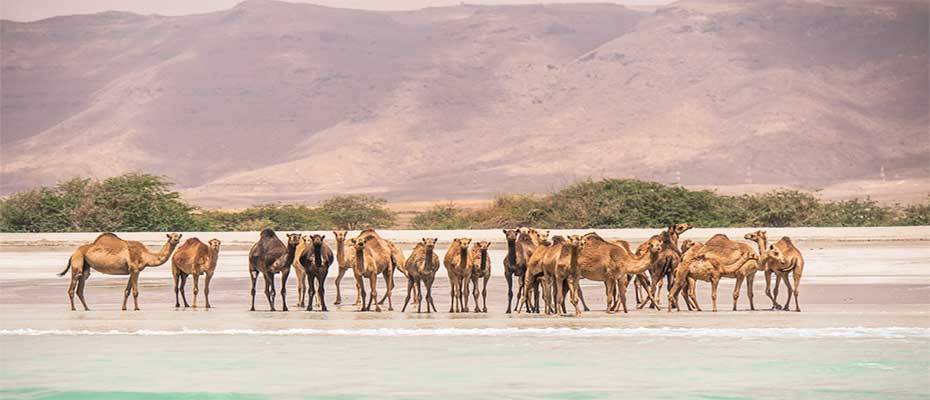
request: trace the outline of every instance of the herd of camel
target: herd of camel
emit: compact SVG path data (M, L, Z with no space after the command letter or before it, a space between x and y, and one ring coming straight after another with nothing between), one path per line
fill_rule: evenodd
M602 239L597 233L549 237L549 231L531 228L503 229L508 251L503 263L508 289L507 313L524 311L551 314L567 314L566 299L568 295L576 316L588 310L578 281L582 279L604 282L608 313L627 312L626 292L629 282L634 282L637 306L661 309L659 297L664 279L668 293L668 310L679 309L678 298L681 293L688 310L701 310L695 295L696 281L710 282L713 310L717 310L717 285L722 278L736 279L733 295L734 311L744 280L751 310L755 309L753 301L753 280L757 271L765 272L766 294L772 301L772 309L788 310L793 296L795 311L800 311L797 297L805 260L788 236L770 245L763 230L749 233L743 237L756 244L756 248L718 233L702 244L686 239L679 245L679 236L693 227L689 224L677 224L668 227L633 249L627 241ZM272 229L265 229L248 253L251 284L251 310L255 311L256 279L262 274L265 285L264 292L271 310L275 312L275 275L281 273L281 303L283 311L287 311L286 288L290 270L294 270L298 280L298 306L311 312L316 299L321 310L326 312L325 285L328 272L334 261L338 262L335 304L342 304L340 285L347 270L353 271L357 290L355 305L362 311L379 311L386 300L388 310L393 310L391 295L394 285L394 273L399 270L408 280L403 312L409 304L417 304L417 312L437 311L432 297L432 286L441 261L435 251L437 238L423 238L408 257L394 244L370 228L347 240L347 231L334 231L336 247L335 254L322 235L287 234L285 244ZM208 309L210 284L216 268L221 242L215 238L206 244L196 238L187 239L179 248L181 234L167 234L167 241L158 252L152 252L140 242L123 240L112 233L102 233L94 241L76 249L61 276L72 270L68 293L73 311L75 293L85 309L84 288L91 269L109 275L129 275L122 306L126 311L129 294L133 295L134 310L138 310L138 277L146 267L163 265L170 258L177 307L189 307L185 294L187 278L193 276L193 307L197 306L200 276L204 275L204 304ZM492 263L487 251L492 243L457 237L451 242L442 261L450 282L450 312L469 312L469 294L474 299L474 312L487 312L487 287ZM783 306L776 301L780 282L786 283L788 298ZM386 286L384 296L378 300L378 278L383 277ZM771 275L776 277L774 295L771 289ZM514 297L514 276L517 280L517 293Z

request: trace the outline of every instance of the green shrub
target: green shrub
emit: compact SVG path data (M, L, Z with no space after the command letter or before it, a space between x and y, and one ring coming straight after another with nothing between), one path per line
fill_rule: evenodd
M321 229L343 229L352 230L368 228L386 228L394 224L395 215L385 207L387 202L383 199L364 195L348 195L346 196L337 196L323 202L319 208L321 215L321 221L325 226Z
M902 210L900 219L896 222L901 225L920 226L925 226L930 225L930 199L928 199L926 203L907 206Z
M471 223L468 213L457 208L453 202L448 204L436 205L424 212L418 214L413 218L412 223L413 228L418 229L441 229L445 230L456 229L466 229Z

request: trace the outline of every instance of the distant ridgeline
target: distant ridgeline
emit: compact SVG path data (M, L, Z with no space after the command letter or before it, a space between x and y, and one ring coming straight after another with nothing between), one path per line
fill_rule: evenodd
M870 200L857 199L839 202L825 202L808 193L790 190L775 191L758 195L724 196L708 191L694 191L680 187L627 179L578 182L555 193L542 196L501 195L487 208L472 210L459 209L452 203L436 206L417 215L412 222L412 228L428 229L499 228L521 226L537 226L551 228L623 228L656 227L685 222L704 227L755 226L855 226L930 225L930 197L925 203L905 207L880 205ZM236 212L202 210L184 202L164 177L140 173L131 173L99 181L76 178L48 187L16 193L0 201L0 232L152 231L256 231L265 228L280 230L312 230L378 228L410 228L396 225L394 213L387 209L385 199L359 195L333 197L316 207L301 205L260 205Z

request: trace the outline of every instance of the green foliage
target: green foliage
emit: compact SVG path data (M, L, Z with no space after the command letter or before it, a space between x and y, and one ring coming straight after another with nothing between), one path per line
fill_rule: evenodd
M192 215L193 208L180 200L178 193L171 190L171 183L162 177L138 173L130 173L98 182L79 178L62 182L52 188L43 188L17 193L0 203L0 229L6 232L91 231L172 231L195 230L203 227Z
M368 228L385 228L391 226L394 221L394 214L385 208L387 202L383 199L364 195L348 195L346 196L337 196L323 202L319 208L322 215L322 220L331 228L352 230Z
M418 229L441 229L446 230L467 228L471 222L468 218L468 214L462 210L458 209L452 202L446 204L436 205L424 212L418 214L413 218L412 223L413 228Z
M927 202L922 204L917 204L906 207L902 210L902 215L898 221L899 225L922 226L930 225L930 198L928 198Z

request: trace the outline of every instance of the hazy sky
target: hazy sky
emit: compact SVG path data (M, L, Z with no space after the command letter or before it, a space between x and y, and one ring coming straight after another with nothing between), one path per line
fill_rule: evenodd
M0 0L0 18L21 21L30 21L60 15L95 13L110 10L128 11L143 14L181 15L229 9L242 0ZM384 10L415 9L432 6L445 6L461 4L461 0L288 0L292 2L305 2L335 7ZM673 0L553 0L549 1L517 0L471 0L465 2L471 4L505 4L528 3L533 4L554 2L555 3L586 3L609 2L633 5L652 5L669 3Z

